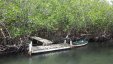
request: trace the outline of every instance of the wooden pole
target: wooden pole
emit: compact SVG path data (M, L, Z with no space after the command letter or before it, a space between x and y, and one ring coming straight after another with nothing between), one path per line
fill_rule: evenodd
M64 39L64 44L66 44L67 43L66 38L67 40L68 36L67 34L65 41Z
M32 51L32 40L29 45L29 49L28 53L31 57Z
M72 45L72 40L70 40L70 44L72 47L73 43Z
M66 44L66 40L64 40L64 44Z

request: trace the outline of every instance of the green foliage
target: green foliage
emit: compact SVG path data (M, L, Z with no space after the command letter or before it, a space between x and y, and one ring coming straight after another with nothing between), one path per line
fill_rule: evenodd
M90 30L87 32L91 33L107 31L112 31L113 21L113 6L109 4L104 0L103 1L101 0L0 0L0 20L7 22L8 26L7 27L9 28L12 35L13 36L15 37L19 35L25 34L29 34L33 31L37 31L35 30L42 28L46 28L50 30L54 30L67 31L72 30L70 29L74 28L78 31L82 30L84 31L88 29Z

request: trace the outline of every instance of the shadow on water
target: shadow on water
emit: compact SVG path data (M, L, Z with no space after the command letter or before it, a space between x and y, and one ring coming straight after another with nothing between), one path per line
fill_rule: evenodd
M113 47L109 46L102 46L94 43L90 43L86 46L78 48L76 48L69 50L57 52L53 52L39 55L34 55L30 57L23 55L15 55L3 57L0 58L0 64L112 64L113 62Z

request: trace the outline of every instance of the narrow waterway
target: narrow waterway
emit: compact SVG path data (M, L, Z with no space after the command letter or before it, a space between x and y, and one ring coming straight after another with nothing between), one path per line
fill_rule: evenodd
M23 55L13 55L5 57L0 57L0 64L113 64L113 48L112 46L104 47L103 46L101 47L96 44L92 43L90 44L89 44L86 46L82 47L69 50L57 52L53 52L39 55L33 55L32 57L28 57Z

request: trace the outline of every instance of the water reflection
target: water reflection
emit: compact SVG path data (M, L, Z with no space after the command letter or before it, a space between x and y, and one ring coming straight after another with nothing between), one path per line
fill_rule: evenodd
M29 57L22 55L18 55L18 56L16 55L5 57L0 58L0 64L112 64L113 62L113 47L100 47L94 44L89 44L89 45L84 47L78 48L73 49L64 51L56 52L46 53L48 54L35 55L31 57Z

